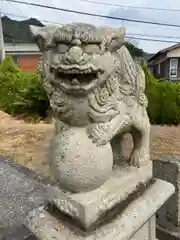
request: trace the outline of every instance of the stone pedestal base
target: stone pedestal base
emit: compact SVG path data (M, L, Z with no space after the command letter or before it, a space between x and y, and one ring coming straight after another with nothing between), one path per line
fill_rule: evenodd
M131 239L132 240L156 240L156 232L155 234L156 220L155 215L153 215L144 226L141 227L137 232Z
M156 215L157 217L156 222L157 220L157 236L159 240L175 240L180 239L180 182L179 184L180 176L180 157L170 156L168 158L168 156L153 162L153 176L162 180L167 181L171 183L175 186L175 192L167 202L158 210Z
M36 235L38 239L43 240L67 240L100 240L98 239L109 240L111 239L116 240L156 240L155 231L155 213L165 202L174 192L174 188L172 184L166 182L158 179L154 179L156 180L146 188L143 192L139 192L139 196L133 200L129 202L127 202L120 206L118 214L112 218L111 214L109 215L104 215L104 220L98 225L93 229L89 229L83 230L79 227L78 222L76 218L71 218L66 215L61 213L52 215L47 209L42 208L38 208L30 212L24 224Z
M101 187L89 192L75 193L64 192L58 187L48 187L48 195L49 201L53 204L62 212L70 216L78 221L83 229L88 229L94 226L98 221L102 222L103 216L108 214L109 215L116 215L117 212L130 202L134 199L142 192L146 189L147 185L152 181L152 163L149 161L144 163L141 168L131 167L126 163L122 164L121 166L115 165L111 176L109 180L104 183Z

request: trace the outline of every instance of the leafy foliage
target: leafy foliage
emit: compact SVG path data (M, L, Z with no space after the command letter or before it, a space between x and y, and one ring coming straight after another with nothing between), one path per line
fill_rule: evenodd
M12 115L19 115L23 114L25 116L31 116L35 118L45 118L49 109L49 102L45 91L42 85L42 79L40 74L36 73L27 73L23 72L18 68L10 57L7 57L0 66L0 109Z
M152 124L169 125L178 125L180 122L180 83L176 83L165 81L157 81L155 77L148 71L146 66L144 65L143 64L143 69L145 73L146 79L146 93L148 100L148 113L150 120Z

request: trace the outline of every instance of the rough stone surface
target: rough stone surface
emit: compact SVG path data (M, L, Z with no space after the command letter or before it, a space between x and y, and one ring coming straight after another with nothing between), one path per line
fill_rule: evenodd
M100 218L100 217L105 215L107 211L108 211L114 207L119 203L124 201L128 199L131 195L133 193L139 192L140 185L146 185L152 178L152 164L150 161L145 163L141 168L129 167L126 162L123 166L116 166L113 171L110 179L103 185L99 188L93 191L85 193L79 193L75 194L63 192L57 187L50 187L50 185L48 189L49 195L49 201L53 202L57 207L62 212L69 215L74 218L78 219L84 228L88 228Z
M23 225L19 227L10 232L4 236L2 237L4 238L0 238L2 240L39 240L35 237L36 236L31 233L33 232L31 232Z
M136 199L129 204L117 217L91 232L86 232L81 230L64 217L58 219L54 217L42 208L35 209L30 212L25 223L28 228L37 236L39 240L51 240L55 239L60 240L77 240L92 240L99 239L107 240L111 239L116 240L127 240L132 238L136 236L138 230L148 222L155 213L174 192L174 186L171 184L158 179L150 186ZM152 233L152 237L147 240L154 240L153 231Z
M47 26L34 31L38 46L43 53L41 63L44 80L44 86L47 92L56 121L56 133L52 142L52 150L50 154L50 164L55 175L63 187L74 192L79 192L100 187L109 177L112 170L112 157L109 149L110 143L113 151L114 163L120 163L124 157L122 144L123 142L123 135L130 132L133 138L134 146L128 161L129 165L137 167L144 161L149 160L149 141L150 125L146 109L147 105L147 99L144 93L145 89L145 78L144 73L140 66L135 63L126 47L123 45L125 32L123 27L119 29L105 28L98 28L88 24L76 23L60 26ZM67 131L71 132L76 128L83 129L85 136L82 136L81 144L78 144L75 136L80 136L80 133L73 132L74 138L74 142L63 141L60 134L68 135ZM99 155L90 151L96 151L105 152ZM73 152L78 153L78 157L76 154L68 155ZM59 154L63 148L63 155ZM87 152L84 158L85 148ZM97 147L97 146L104 147L103 149ZM65 151L67 148L69 152Z
M50 164L57 179L60 173L61 177L59 184L61 187L67 188L75 192L88 191L95 189L101 186L110 176L112 171L113 163L113 157L112 150L110 144L108 144L101 146L96 146L87 136L85 128L78 128L72 127L67 130L60 133L54 137L51 152ZM58 158L61 161L57 161Z
M12 231L13 229L22 225L24 219L27 215L29 211L39 206L46 204L46 193L45 189L42 184L31 178L26 176L23 172L23 167L20 173L20 167L15 168L8 164L6 159L0 157L0 186L1 184L0 193L0 231L1 237L7 233Z
M180 222L180 158L178 157L166 157L153 162L153 176L169 182L173 184L174 185L176 189L175 193L162 207L157 213L157 224L158 224L165 227L171 222L173 226L179 226Z

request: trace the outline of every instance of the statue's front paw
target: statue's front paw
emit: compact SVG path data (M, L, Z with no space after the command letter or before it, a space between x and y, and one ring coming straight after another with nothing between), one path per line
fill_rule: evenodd
M99 124L96 126L94 126L88 129L88 133L89 137L93 140L92 141L98 145L103 145L107 144L110 140L110 137L103 124Z

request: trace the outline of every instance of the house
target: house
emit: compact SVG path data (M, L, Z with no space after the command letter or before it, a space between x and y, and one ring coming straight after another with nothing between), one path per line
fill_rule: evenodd
M11 56L16 63L23 71L28 72L35 72L39 61L41 56L41 54L36 44L34 43L19 43L21 44L17 43L13 44L14 43L5 43L5 50L6 56Z
M156 78L164 78L170 81L176 81L180 80L180 43L174 45L162 50L158 52L154 55L148 59L148 66L149 70L153 73Z

